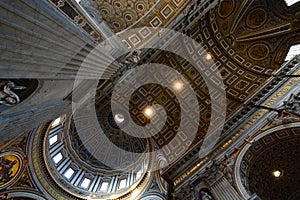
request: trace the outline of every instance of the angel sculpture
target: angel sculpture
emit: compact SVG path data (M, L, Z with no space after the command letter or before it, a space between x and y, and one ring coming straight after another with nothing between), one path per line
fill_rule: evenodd
M2 104L8 106L10 106L18 104L20 102L20 98L19 97L13 90L23 90L27 88L24 86L16 86L12 81L8 81L0 80L0 88L3 88L1 89L0 90L0 105Z

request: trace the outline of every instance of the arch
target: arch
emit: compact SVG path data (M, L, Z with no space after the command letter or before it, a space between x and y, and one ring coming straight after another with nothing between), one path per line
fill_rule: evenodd
M7 198L20 199L24 199L22 200L27 199L42 200L46 200L45 198L37 194L32 193L28 192L19 191L17 192L8 193Z
M246 155L248 151L252 147L253 143L247 143L239 153L237 157L235 166L234 171L234 177L237 189L243 198L248 199L251 197L251 193L250 195L249 192L245 187L243 183L242 176L241 172L242 162ZM273 128L271 128L265 131L253 138L253 141L256 142L265 137L274 133L288 129L300 128L300 122L295 122L297 123L293 123L281 125Z
M158 194L147 194L143 196L143 198L142 196L140 200L165 200L165 199L162 195Z

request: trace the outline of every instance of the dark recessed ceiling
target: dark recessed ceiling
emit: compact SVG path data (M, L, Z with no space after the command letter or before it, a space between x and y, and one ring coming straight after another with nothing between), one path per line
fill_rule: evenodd
M300 187L300 175L299 171L300 159L300 128L296 129L290 129L279 131L265 137L254 143L248 151L248 155L252 154L251 162L248 162L247 176L249 181L249 190L253 193L255 192L258 196L264 200L287 200L297 193ZM283 171L283 175L276 179L272 174L273 171L278 169Z

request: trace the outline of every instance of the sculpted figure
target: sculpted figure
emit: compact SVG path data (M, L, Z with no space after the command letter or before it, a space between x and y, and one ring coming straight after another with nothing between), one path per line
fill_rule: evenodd
M9 81L6 81L0 80L0 106L1 104L5 105L10 106L18 104L20 102L20 98L19 97L13 90L22 90L27 88L23 86L16 86L13 82Z
M201 196L202 200L213 200L212 196L210 196L207 192L203 191L201 191Z

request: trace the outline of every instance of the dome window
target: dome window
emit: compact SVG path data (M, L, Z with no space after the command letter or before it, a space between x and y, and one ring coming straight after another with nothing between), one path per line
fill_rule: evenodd
M88 189L88 188L90 184L91 180L87 178L84 178L84 179L81 184L81 187L84 189Z
M298 0L285 0L286 4L289 6L291 6L296 3L300 1Z
M70 168L64 173L64 177L68 179L69 180L71 178L75 171L71 168Z
M63 158L62 154L60 153L59 153L53 157L53 160L55 164L58 164Z
M50 146L51 146L57 142L58 141L58 137L59 136L55 135L49 139L49 142Z

